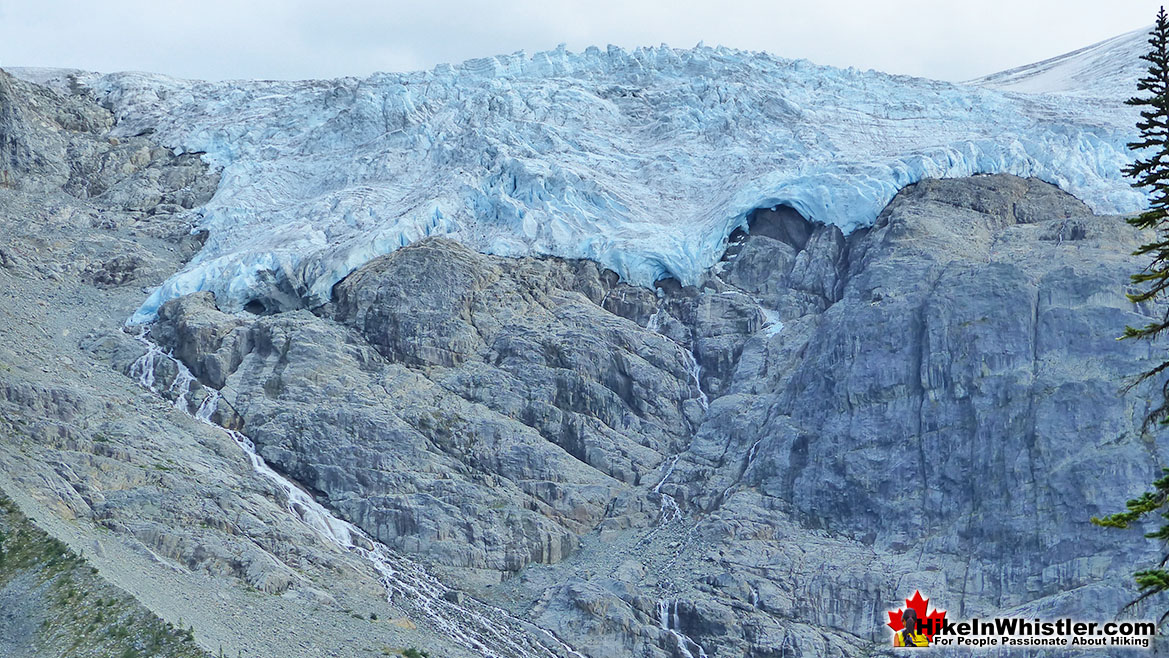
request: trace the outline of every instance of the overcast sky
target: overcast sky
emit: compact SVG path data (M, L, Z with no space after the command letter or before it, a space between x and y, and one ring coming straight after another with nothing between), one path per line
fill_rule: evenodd
M564 44L576 52L590 45L693 47L698 41L840 66L853 66L957 81L1040 60L1151 24L1160 0L804 0L800 1L696 0L650 1L464 0L110 0L0 0L0 66L54 66L106 71L143 70L196 78L316 78L433 68L436 64L523 50L530 53Z

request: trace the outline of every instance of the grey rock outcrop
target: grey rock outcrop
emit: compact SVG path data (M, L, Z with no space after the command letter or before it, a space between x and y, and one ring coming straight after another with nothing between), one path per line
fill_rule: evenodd
M485 257L448 240L428 239L370 263L336 286L333 302L315 311L247 318L218 313L207 294L164 305L155 334L225 396L267 459L317 493L334 508L395 548L421 556L488 600L529 601L531 616L588 655L681 656L702 646L710 656L862 653L887 641L880 616L918 588L963 617L1001 611L1111 617L1132 594L1116 575L1151 557L1150 548L1090 526L1089 517L1117 509L1148 482L1162 456L1161 438L1140 428L1150 390L1121 397L1119 385L1149 362L1149 345L1114 341L1126 324L1141 324L1152 309L1136 309L1122 296L1140 235L1117 217L1094 217L1079 201L1040 181L990 175L958 181L924 181L903 190L872 228L846 236L780 209L756 212L749 235L736 236L724 261L701 287L683 289L666 280L655 293L630 288L589 262Z
M1004 176L921 182L902 191L872 228L845 235L780 208L758 210L701 287L632 288L590 262L486 256L444 239L427 239L367 264L341 282L323 307L278 314L222 313L209 293L190 295L164 304L150 333L199 379L184 383L170 359L140 372L145 345L120 329L147 287L175 271L201 244L190 227L216 181L195 153L179 156L141 136L111 141L112 117L83 88L55 92L0 74L0 285L10 302L0 315L0 485L78 548L92 548L104 574L172 622L195 597L197 635L256 655L370 655L419 639L451 656L466 653L388 601L368 565L322 541L295 518L277 487L254 473L232 440L188 416L214 388L223 396L214 421L246 433L266 460L328 506L394 549L420 559L458 588L443 600L479 598L552 631L585 656L695 656L865 655L888 645L884 614L918 589L959 618L999 613L1108 619L1133 595L1124 575L1155 557L1155 547L1088 524L1142 490L1164 460L1164 436L1140 426L1155 391L1143 386L1122 397L1119 384L1149 364L1160 348L1113 338L1165 308L1133 307L1123 296L1141 236L1120 218L1092 216L1081 202L1044 183ZM153 393L125 376L155 378Z
M604 520L608 507L661 465L664 455L680 451L702 412L684 347L598 306L612 287L592 263L509 260L478 255L455 242L435 239L401 250L369 265L339 286L331 320L302 311L258 318L248 323L214 309L210 295L190 296L164 304L154 334L208 384L224 386L225 397L267 460L314 491L391 547L424 555L443 566L511 572L531 562L558 562L574 550L579 538Z
M470 655L387 601L377 576L364 561L322 541L289 510L282 491L250 468L247 457L227 435L175 410L165 397L177 401L183 389L173 362L159 358L154 392L125 374L147 348L122 329L124 321L142 301L142 286L157 285L197 250L201 236L190 234L197 209L216 189L217 175L194 155L177 156L144 136L111 140L112 115L93 101L84 86L58 92L0 74L0 390L0 499L10 498L31 520L85 558L74 578L56 557L38 563L35 555L4 555L6 568L29 569L0 585L0 651L36 658L65 655L168 655L141 639L127 611L151 611L177 627L193 629L195 642L210 655L367 657L393 646L422 646L447 656ZM119 589L137 602L112 605ZM14 547L6 526L0 554ZM206 394L202 386L191 384L190 400Z

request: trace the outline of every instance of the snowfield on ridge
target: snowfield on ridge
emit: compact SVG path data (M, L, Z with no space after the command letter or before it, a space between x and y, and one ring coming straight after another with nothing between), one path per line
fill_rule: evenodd
M1059 58L1028 68L1024 82L1054 67L1055 93L1019 93L1016 75L958 84L832 67L722 48L554 51L479 59L422 72L320 81L191 81L138 73L77 75L119 118L116 134L146 134L180 152L200 153L223 173L215 198L195 212L210 236L199 255L152 294L130 321L150 322L161 303L184 294L209 289L222 309L236 311L257 300L268 311L325 303L335 283L369 260L429 235L447 235L483 252L507 256L544 255L593 259L641 286L669 276L692 285L723 255L727 237L756 208L788 204L805 216L850 231L869 224L900 188L924 178L962 177L978 173L1009 173L1055 183L1103 213L1136 212L1146 201L1118 172L1129 160L1135 113L1116 92L1138 75L1143 30L1101 43L1086 57ZM1076 69L1103 63L1112 68L1096 88L1081 85Z

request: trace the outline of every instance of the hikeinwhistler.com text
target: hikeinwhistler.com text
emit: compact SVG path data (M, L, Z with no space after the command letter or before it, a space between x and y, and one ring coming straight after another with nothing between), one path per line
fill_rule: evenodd
M1153 621L1077 621L1070 619L1048 620L1005 617L986 620L973 619L968 621L930 620L918 624L928 633L933 632L932 645L942 647L996 648L1007 647L1119 647L1150 648L1158 627Z

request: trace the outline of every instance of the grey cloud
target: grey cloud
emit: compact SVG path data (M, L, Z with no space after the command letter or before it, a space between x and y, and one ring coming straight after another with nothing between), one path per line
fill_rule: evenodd
M0 2L0 66L61 66L100 70L144 70L197 78L302 78L364 75L379 70L411 70L493 54L550 49L563 42L574 50L612 43L626 48L664 43L687 48L699 42L809 59L818 63L959 80L1053 56L1150 23L1159 0L1131 0L1118 7L1091 0L989 0L959 3L916 0L814 2L755 2L744 0L650 2L518 0L513 2L344 0L327 3L306 0L233 2L218 0L162 2L141 0Z

